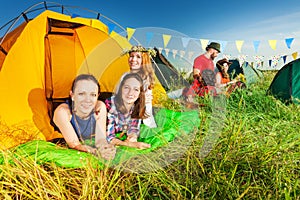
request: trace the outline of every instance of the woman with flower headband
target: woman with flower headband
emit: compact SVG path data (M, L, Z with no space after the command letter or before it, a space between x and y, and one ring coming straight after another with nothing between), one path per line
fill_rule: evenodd
M156 123L154 119L152 107L153 94L152 91L154 87L155 81L155 75L151 60L151 55L154 56L156 52L154 51L149 50L141 46L133 46L128 52L129 56L128 61L128 63L130 67L130 72L133 73L137 73L142 77L143 81L145 95L146 105L146 115L148 115L147 119L143 119L143 124L151 128L153 128L157 127Z
M108 143L106 139L106 117L107 113L105 103L96 100L100 93L100 86L97 80L93 75L85 74L81 74L74 79L70 93L70 99L68 102L60 104L55 110L53 120L55 124L59 129L69 147L77 150L94 154L108 160L114 158L116 151L114 145ZM95 141L95 145L88 145L86 144L89 139L91 144L94 139ZM95 110L97 104L97 112Z
M122 146L126 146L133 147L141 149L149 148L150 144L139 142L137 140L139 136L140 130L141 119L145 118L145 98L142 78L136 73L129 73L124 75L118 88L116 94L109 98L105 102L108 111L107 118L107 141L115 145Z

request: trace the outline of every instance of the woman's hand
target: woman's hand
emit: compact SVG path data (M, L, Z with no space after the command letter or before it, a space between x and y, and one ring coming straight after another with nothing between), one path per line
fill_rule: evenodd
M151 145L143 142L128 142L128 146L131 147L142 149L146 149L151 147Z
M192 95L188 95L186 101L190 103L193 103L194 101L194 99Z
M137 142L137 135L135 134L129 134L127 137L126 141L131 142Z
M110 160L114 159L116 152L116 147L112 144L108 144L108 143L104 145L101 145L97 150L98 155L100 154L101 157L106 160Z
M97 150L97 149L87 145L77 144L79 145L77 145L74 147L72 148L83 152L85 152L95 154Z

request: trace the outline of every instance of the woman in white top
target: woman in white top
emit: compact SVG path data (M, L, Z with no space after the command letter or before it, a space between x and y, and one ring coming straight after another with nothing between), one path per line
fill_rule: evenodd
M133 73L137 73L142 77L143 81L145 95L146 107L146 115L148 115L147 119L143 119L143 123L147 126L151 128L153 128L157 127L156 123L154 119L152 107L152 101L153 97L152 93L153 87L154 89L155 75L154 70L152 66L150 51L145 48L141 46L133 46L128 52L129 56L128 61L128 63L130 67L130 72Z

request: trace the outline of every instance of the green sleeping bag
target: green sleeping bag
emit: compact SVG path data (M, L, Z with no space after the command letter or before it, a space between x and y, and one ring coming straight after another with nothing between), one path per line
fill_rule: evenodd
M193 137L193 133L198 129L200 121L198 111L192 111L178 112L165 109L160 109L155 116L155 119L157 123L157 128L149 128L143 125L141 127L139 141L151 144L151 148L142 150L123 146L117 147L117 153L115 157L112 161L106 161L88 153L82 152L72 149L70 149L56 145L50 142L39 140L34 140L20 145L11 149L4 151L0 154L0 165L8 162L12 164L22 158L32 159L35 162L39 164L54 163L58 166L69 168L83 168L88 164L102 169L106 165L113 166L125 161L134 156L142 154L146 155L147 153L152 152L161 147L165 146L175 140L177 137L190 135L190 137Z

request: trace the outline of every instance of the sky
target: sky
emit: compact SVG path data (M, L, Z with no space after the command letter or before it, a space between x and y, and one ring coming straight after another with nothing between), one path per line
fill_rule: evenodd
M248 56L262 55L269 59L274 55L281 55L285 54L290 55L294 52L299 50L300 40L300 0L267 0L263 1L259 0L245 1L241 0L213 1L189 0L184 1L175 0L171 1L161 0L142 1L132 0L128 1L120 0L56 0L48 1L69 6L76 6L96 11L118 23L120 25L125 28L129 27L138 30L144 30L144 32L158 32L159 35L166 34L173 36L178 39L187 38L191 39L189 45L181 48L188 48L192 45L191 41L197 41L200 46L200 39L212 41L220 41L225 47L223 53L229 56L247 55ZM10 0L4 5L0 7L0 24L1 26L35 4L43 1L31 0ZM286 38L294 38L291 48L288 48L284 42ZM276 50L271 48L268 40L277 40ZM256 52L253 46L253 41L260 41L259 48ZM239 52L236 46L236 41L243 41L243 44ZM201 49L191 48L195 56L201 52ZM170 48L173 48L170 41Z

